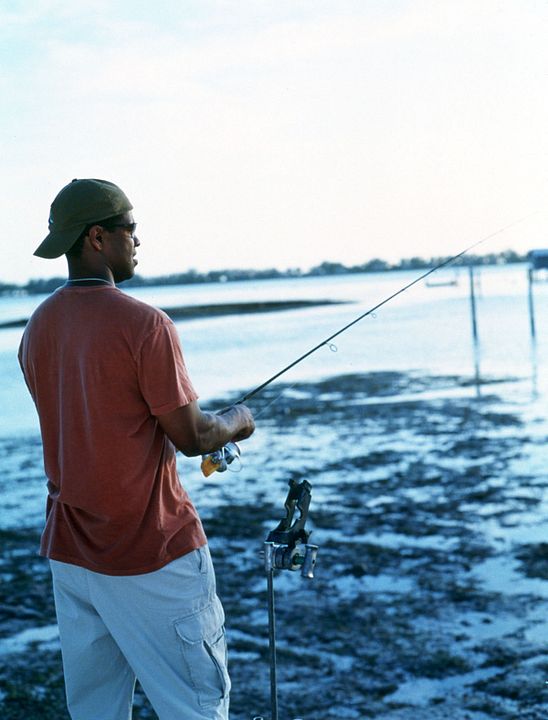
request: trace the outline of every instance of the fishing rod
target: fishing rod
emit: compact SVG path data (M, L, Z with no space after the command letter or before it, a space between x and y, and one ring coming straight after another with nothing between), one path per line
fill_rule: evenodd
M350 328L375 312L380 308L430 275L444 267L453 263L476 247L499 234L531 217L533 213L509 224L475 242L457 254L441 262L402 287L357 317L309 350L295 360L239 399L235 404L240 404L244 403L267 387L271 383L323 347Z
M435 272L455 262L473 249L490 239L523 222L541 211L537 210L485 236L454 255L437 264L385 298L323 340L286 366L237 400L235 404L243 404L262 391L273 382L323 347L328 345L337 337L400 295ZM229 443L224 447L203 457L201 470L206 477L215 471L224 472L233 461L240 458L240 450L237 443Z

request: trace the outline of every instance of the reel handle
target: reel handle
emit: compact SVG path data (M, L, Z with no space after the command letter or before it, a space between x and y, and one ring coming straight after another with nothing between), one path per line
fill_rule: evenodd
M305 546L305 552L304 561L301 570L301 576L306 579L314 579L314 570L317 558L318 549L318 545L308 544L308 542Z

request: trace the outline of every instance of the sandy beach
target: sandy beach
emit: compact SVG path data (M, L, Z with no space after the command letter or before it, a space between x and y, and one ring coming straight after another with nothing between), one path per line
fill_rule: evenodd
M233 686L231 720L270 717L267 653L266 585L260 553L266 534L283 518L288 479L307 479L313 486L308 528L320 548L314 581L286 571L275 574L280 718L410 720L511 720L539 720L546 717L548 669L548 549L545 512L547 482L542 460L546 438L544 419L527 416L519 405L500 401L496 383L482 385L479 393L467 379L387 372L343 376L321 382L270 386L254 408L261 416L261 437L245 449L242 473L212 476L190 491L203 517L217 571L219 592L226 609ZM3 720L69 718L64 706L62 672L47 564L35 556L41 524L37 515L2 534L2 575L6 588L1 610L2 663L0 709ZM26 477L39 477L41 461L39 440L2 441L2 461L11 471L1 482L24 485ZM138 689L134 713L135 720L156 717Z

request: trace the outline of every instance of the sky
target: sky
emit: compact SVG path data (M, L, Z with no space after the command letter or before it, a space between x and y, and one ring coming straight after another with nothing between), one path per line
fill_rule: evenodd
M548 2L539 0L161 0L155 2L98 0L0 0L0 209L4 225L0 282L16 282L65 274L66 261L37 259L31 254L46 234L49 206L59 190L74 178L96 177L120 184L133 204L140 242L138 272L145 276L229 268L309 268L324 261L359 264L376 257L394 262L401 258L450 255L502 229L476 252L523 251L548 245Z

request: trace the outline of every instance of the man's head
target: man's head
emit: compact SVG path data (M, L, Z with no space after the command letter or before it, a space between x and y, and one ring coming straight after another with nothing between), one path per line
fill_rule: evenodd
M135 235L135 224L132 213L133 206L121 189L109 181L94 179L74 180L60 191L52 203L49 221L49 234L35 251L35 255L46 258L57 258L66 253L70 266L77 263L92 272L100 272L103 266L111 272L116 282L127 279L133 275L135 263L135 247L140 244Z
M75 179L60 191L51 205L49 220L49 233L33 254L45 258L56 258L66 253L81 235L86 227L101 220L112 218L131 211L133 206L121 189L111 182L95 179Z

